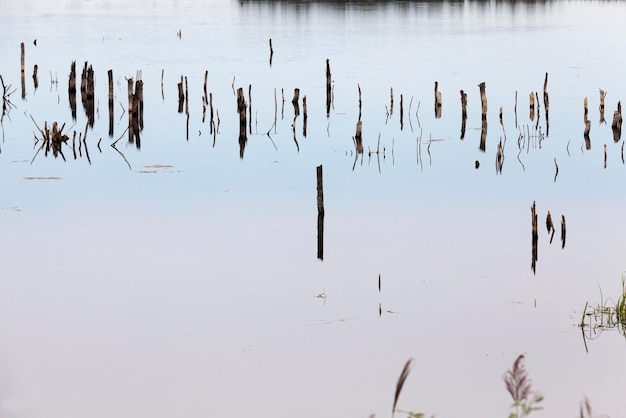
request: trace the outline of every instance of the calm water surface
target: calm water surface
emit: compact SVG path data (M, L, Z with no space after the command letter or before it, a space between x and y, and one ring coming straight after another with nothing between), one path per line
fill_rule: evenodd
M11 112L3 117L0 161L0 249L4 260L0 274L0 416L10 418L180 416L364 417L389 415L396 381L406 359L414 357L413 370L400 396L399 409L443 416L507 416L511 402L501 378L518 354L524 353L534 388L545 395L543 416L575 416L585 395L599 414L625 416L626 339L614 329L585 342L578 327L586 301L593 305L620 295L624 260L626 167L622 157L622 141L614 143L610 124L618 102L626 98L623 19L626 7L622 2L298 2L91 1L0 2L0 74L13 91ZM70 140L63 150L67 161L38 151L36 124L66 123L65 132L83 134L87 120L78 91L76 122L71 118L67 86L71 61L92 64L95 74L95 125L87 130L88 161L83 147L74 159ZM139 74L144 82L144 120L140 149L127 141L127 79ZM252 116L244 156L240 158L235 90L239 87L251 92ZM317 259L316 169L324 165L324 261ZM529 118L529 92L541 96L546 72L550 105L548 136L542 99L539 123ZM204 71L220 125L215 137L202 117ZM531 205L535 201L540 219L536 273L531 270ZM485 150L479 149L482 129L478 83L485 82L489 107ZM188 79L189 119L177 110L177 84L182 76ZM302 114L294 122L293 89L307 98L307 132L304 136ZM330 115L325 114L325 59L330 59L334 100ZM364 155L355 157L354 141L361 88ZM109 136L107 70L114 73L114 134ZM467 129L461 140L460 89L468 93ZM584 146L583 99L589 102L591 148ZM546 211L550 211L558 229L552 245L545 228ZM21 98L20 43L25 42L25 97ZM434 113L434 81L442 94L442 118ZM502 174L495 172L498 142L505 146ZM562 249L559 233L561 214L567 219L567 242ZM599 121L600 88L606 91L605 124ZM31 73L37 63L39 87L35 89ZM527 141L539 126L544 137ZM271 37L274 51L270 67L268 41Z

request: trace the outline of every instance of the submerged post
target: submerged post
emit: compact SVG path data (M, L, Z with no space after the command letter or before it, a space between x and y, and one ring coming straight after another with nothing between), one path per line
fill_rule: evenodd
M26 95L25 84L25 46L23 42L21 44L21 95L22 99L25 99Z
M329 117L331 106L332 98L331 100L332 95L331 78L331 72L330 68L329 59L326 59L326 103L327 117Z
M462 109L462 117L461 132L460 139L464 139L466 129L467 111L467 94L462 90L460 90L461 103Z
M481 116L483 121L485 121L487 117L487 109L488 111L486 92L486 86L485 82L483 82L479 84L479 85L481 101Z
M324 219L325 211L324 207L323 186L323 165L316 166L317 184L317 203L318 213L317 228L318 232L317 237L317 259L323 260L323 252L324 247L323 243L324 229Z
M245 147L247 141L246 126L247 123L246 118L246 106L244 93L243 88L239 87L237 91L237 109L239 116L240 121L239 128L239 134L240 156L243 159Z
M439 82L435 81L434 90L434 95L435 101L434 106L435 114L435 118L440 118L441 116L442 104L442 98L441 93L438 89L438 83Z
M109 121L109 131L108 133L111 138L114 133L114 94L113 75L113 71L111 68L108 72L108 99Z

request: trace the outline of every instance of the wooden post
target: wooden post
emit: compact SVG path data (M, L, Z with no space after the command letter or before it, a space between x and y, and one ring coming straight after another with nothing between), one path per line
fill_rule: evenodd
M600 112L600 123L606 123L604 114L605 108L605 100L606 92L600 88L599 92L600 100L600 104L599 108Z
M207 85L208 74L208 70L205 70L204 82L202 103L203 105L202 120L203 124L205 122L206 114L206 109L208 104Z
M390 91L390 106L389 115L391 116L393 113L394 98L393 97L393 88L391 88Z
M442 102L442 98L441 93L438 89L438 83L439 82L435 81L434 90L435 104L434 102L435 118L440 118L441 116Z
M113 71L111 68L108 72L108 99L109 121L109 137L112 137L114 134L114 92L113 75Z
M294 91L294 95L292 101L292 103L294 107L294 119L298 116L300 115L299 100L299 96L300 92L299 88L295 88Z
M566 247L565 246L566 240L566 223L564 215L562 215L561 228L561 234L562 248Z
M76 62L72 60L70 74L69 73L68 91L70 107L71 109L72 119L76 121Z
M360 84L357 84L358 90L358 103L359 111L358 120L361 120L362 112L361 113L362 107L362 98Z
M181 76L181 80L178 84L178 113L182 113L184 109L185 96L183 82L184 80L182 74Z
M331 106L332 99L331 74L329 59L326 59L326 103L327 117L329 117Z
M481 116L483 121L486 121L487 117L488 105L487 107L486 87L485 82L483 82L478 85L480 90L481 104Z
M252 107L251 90L252 88L250 83L248 91L249 95L249 101L248 105L249 111L249 121L248 119L249 127L249 133L252 134L252 118L253 120L252 113Z
M317 258L323 261L324 237L324 221L325 211L324 207L323 186L323 165L316 166L317 188L317 202L318 214L317 227L318 231L317 240Z
M269 62L270 68L272 64L273 54L272 40L270 37L269 41L270 55Z
M237 91L237 108L240 120L239 131L240 159L243 159L247 138L246 130L247 126L246 115L246 106L244 93L243 88L239 87Z
M22 99L25 99L26 95L25 84L25 46L23 42L21 44L21 95Z
M212 93L209 93L209 101L210 121L210 133L213 134L214 132L214 119L213 102L213 98Z
M467 94L462 90L460 90L461 101L462 109L462 119L461 132L460 139L464 139L466 129L467 111Z
M530 112L529 117L531 121L534 121L535 115L535 95L532 91L529 95L529 108Z
M486 150L486 144L487 130L488 126L486 118L482 119L481 128L481 133L480 144L479 149L483 152L487 151Z
M584 120L585 124L587 123L588 119L588 97L585 97L584 100Z
M546 116L546 135L547 137L550 133L550 120L548 114L548 110L550 106L550 101L548 98L548 73L546 73L546 78L543 83L543 107L545 108Z

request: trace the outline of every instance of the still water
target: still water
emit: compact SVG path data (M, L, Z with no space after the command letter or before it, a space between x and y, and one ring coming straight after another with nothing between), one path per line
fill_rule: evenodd
M619 2L523 2L475 1L455 2L85 1L67 0L0 2L0 72L13 105L3 119L0 149L0 252L0 417L8 417L338 417L389 416L396 383L406 359L415 359L397 408L442 417L508 415L511 402L501 377L522 352L534 387L546 397L538 416L575 416L585 395L598 414L625 416L626 341L617 329L583 336L579 324L587 301L591 306L620 297L622 285L626 172L621 141L614 142L611 124L618 102L626 97L624 53L626 4ZM141 147L128 141L128 78L143 80L144 110ZM42 151L38 127L57 121L70 138L57 158ZM94 125L86 130L87 117L81 103L80 72L87 61L95 74ZM323 260L318 258L316 166L323 165L324 217ZM240 86L250 107L244 155L240 153L236 91ZM536 202L539 228L537 271L531 270L531 205ZM73 122L68 97L68 76L72 61L77 62L77 117ZM215 112L216 131L202 115L205 73ZM187 78L189 115L177 112L180 76ZM302 113L294 120L293 93L297 87L307 102L306 135ZM356 154L353 139L359 115L360 88L364 154ZM113 70L113 135L109 135L108 70ZM484 132L478 84L485 81L488 110ZM460 89L468 94L466 131L462 140ZM326 112L326 59L332 74L332 107ZM21 98L20 43L25 43L25 88ZM557 230L552 244L544 223L549 210ZM434 82L442 96L441 117L435 117ZM584 98L588 98L589 144L584 139ZM549 128L542 94L548 72ZM567 238L564 248L559 235L562 214L567 220ZM534 119L529 118L529 93L537 94ZM605 122L600 121L600 89L605 90ZM501 173L495 169L499 143L504 147ZM38 89L31 76L38 65Z

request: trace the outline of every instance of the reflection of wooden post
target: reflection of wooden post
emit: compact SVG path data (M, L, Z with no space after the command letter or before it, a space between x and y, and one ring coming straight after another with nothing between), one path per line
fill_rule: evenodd
M318 221L317 225L318 229L317 242L317 258L323 261L323 251L324 221L325 209L324 209L323 186L323 169L322 165L318 165L316 169L317 179L317 197L318 217Z
M299 88L295 88L294 91L294 95L292 101L293 107L294 105L294 117L296 117L300 115L299 102L299 96L300 92Z
M33 70L33 77L32 75L35 91L38 87L38 79L37 75L38 71L38 66L39 65L35 64Z
M617 106L617 110L614 113L612 125L613 136L614 138L614 142L619 142L621 138L621 127L622 123L621 108L621 102L618 102Z
M600 88L599 92L600 98L600 104L599 108L600 112L600 123L606 123L604 114L605 108L605 100L606 92Z
M71 64L71 68L69 76L68 91L70 107L71 109L72 119L76 121L76 63L74 60Z
M182 113L184 109L185 96L183 82L183 77L181 74L181 80L178 84L178 113Z
M326 103L327 117L329 117L331 106L331 98L332 94L331 81L331 72L330 68L329 59L326 59Z
M462 90L460 90L461 101L462 109L462 119L461 132L460 139L464 139L466 127L467 113L467 94Z
M591 149L591 145L590 138L589 134L591 126L591 122L590 120L586 120L584 134L584 138L586 146L586 149L589 150Z
M400 98L400 127L402 131L403 129L403 96L401 93Z
M487 128L487 121L488 120L484 119L482 120L480 144L479 149L483 152L487 151L486 150L486 146Z
M307 109L306 94L303 98L303 136L306 137L307 133Z
M479 85L481 101L481 112L482 120L485 121L487 117L487 110L488 110L486 94L486 87L485 82L483 82L479 84Z
M358 155L363 153L362 136L362 122L360 119L357 123L356 127L356 131L354 139L356 151Z
M538 257L538 250L537 246L538 238L538 218L537 218L535 202L534 201L531 207L531 216L532 228L531 226L532 234L532 255L531 268L534 273L536 273L536 264Z
M246 126L247 123L246 118L246 106L243 88L238 88L237 93L237 108L240 120L239 131L240 158L243 158L244 154L245 146L247 141Z
M434 102L435 118L441 118L442 98L441 93L438 89L438 83L439 82L435 81L434 92L435 104Z
M109 85L108 94L108 99L109 121L109 136L112 137L114 133L114 94L113 75L113 71L111 68L108 72L108 87Z
M548 73L546 73L546 78L544 82L543 83L543 107L545 108L546 116L546 135L549 135L550 131L550 120L548 116L548 109L550 105L550 101L548 98Z
M530 114L529 112L529 117L531 121L534 121L535 113L535 95L532 91L529 95L529 108Z
M23 42L21 44L21 95L22 99L25 99L26 95L25 84L25 46Z

